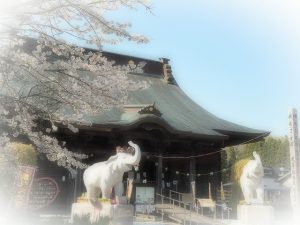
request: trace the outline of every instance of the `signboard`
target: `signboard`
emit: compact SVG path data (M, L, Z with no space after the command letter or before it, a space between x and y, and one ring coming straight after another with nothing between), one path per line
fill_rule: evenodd
M43 208L51 204L56 198L59 192L59 188L57 182L53 179L49 177L43 177L38 179L33 182L32 189L29 202L29 205L31 209L38 209Z
M136 189L136 199L135 203L138 204L154 204L155 194L155 188L151 186L151 187L144 186L142 187L137 186Z
M20 166L18 169L15 179L14 186L14 207L18 209L23 209L27 208L28 205L29 195L31 188L34 176L36 169L35 167L27 166Z
M150 214L154 212L155 208L154 206L155 202L155 187L153 186L138 186L136 187L135 202L135 209L137 213Z
M299 212L298 211L300 207L300 153L298 135L298 124L297 113L296 109L290 109L289 114L289 137L290 151L291 179L292 183L291 190L291 204L295 212Z

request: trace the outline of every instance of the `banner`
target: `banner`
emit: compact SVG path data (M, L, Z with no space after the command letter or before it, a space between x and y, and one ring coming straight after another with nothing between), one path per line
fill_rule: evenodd
M191 191L193 199L193 202L195 200L196 196L196 182L195 181L191 181Z
M19 166L17 172L15 179L14 186L14 197L13 206L17 209L25 209L28 207L29 197L36 169L35 167L27 166Z

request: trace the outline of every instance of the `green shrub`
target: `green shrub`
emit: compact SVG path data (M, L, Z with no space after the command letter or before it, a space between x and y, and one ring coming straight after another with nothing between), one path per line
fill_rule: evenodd
M232 194L231 197L229 204L230 208L232 208L232 214L233 218L236 217L237 211L237 205L243 197L240 185L240 178L243 171L244 166L248 163L250 159L248 158L244 159L242 159L236 162L231 169Z
M36 166L37 164L37 152L34 147L30 144L25 144L16 142L12 142L7 145L7 147L11 154L13 154L14 163L15 165L19 165Z
M0 156L0 199L3 200L8 201L11 199L13 192L13 184L14 182L16 169L21 165L30 166L37 166L37 153L35 149L32 145L14 142L8 144L0 150Z
M239 182L241 175L243 171L244 166L248 163L250 159L243 159L238 161L233 165L233 166L231 170L231 181L237 184L239 184Z

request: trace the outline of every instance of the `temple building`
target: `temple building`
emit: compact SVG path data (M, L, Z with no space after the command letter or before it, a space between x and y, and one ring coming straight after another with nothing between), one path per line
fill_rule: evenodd
M136 73L128 74L128 78L134 81L145 81L149 84L149 88L130 92L127 103L120 107L112 109L96 116L88 116L88 123L79 123L74 125L80 130L75 135L62 126L58 130L58 138L67 142L67 147L73 151L86 154L90 157L83 162L89 164L106 160L115 153L116 146L126 145L128 141L132 140L140 145L142 153L139 171L135 173L135 183L143 183L155 185L157 193L164 187L182 192L191 192L191 183L195 183L195 196L208 197L208 184L212 185L212 198L216 197L215 187L219 186L221 175L220 150L226 147L248 142L260 140L269 134L268 132L249 128L224 120L210 113L192 100L181 90L173 76L169 60L164 58L156 61L106 52L104 56L121 65L131 61L135 63L146 62L143 73ZM50 165L47 169L40 169L39 176L48 176L56 179L60 187L60 193L58 197L64 202L72 203L85 190L82 180L82 170L78 170L76 174L71 174L66 170L53 165L46 160L42 162Z

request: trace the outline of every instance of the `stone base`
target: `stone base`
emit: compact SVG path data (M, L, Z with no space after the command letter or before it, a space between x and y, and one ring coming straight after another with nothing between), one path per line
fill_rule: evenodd
M134 209L133 205L128 204L126 205L116 205L114 206L112 222L113 225L132 225L133 223L134 213Z
M269 206L261 205L238 205L237 210L237 218L238 220L241 225L272 225L274 217L274 211L273 207Z
M105 217L110 219L112 225L132 225L133 223L134 208L133 206L128 204L116 205L112 205L109 203L102 203L102 209L100 210L94 207L90 204L87 202L83 202L85 203L73 203L72 205L71 218L71 223L73 223L74 219L77 217L81 218L84 217L88 216L90 219L91 223L95 223L96 222L100 219Z

